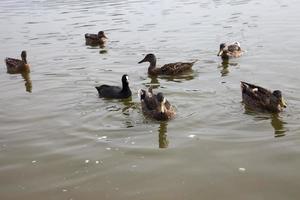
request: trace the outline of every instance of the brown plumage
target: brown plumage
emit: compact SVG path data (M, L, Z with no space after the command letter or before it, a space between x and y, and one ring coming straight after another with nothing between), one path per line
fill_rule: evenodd
M21 56L22 60L17 59L13 58L6 58L5 61L7 68L7 73L13 74L18 73L26 72L30 72L30 70L29 66L27 62L27 55L26 51L22 51L21 54Z
M147 54L144 59L137 63L149 62L150 64L150 66L148 68L148 74L153 75L176 75L186 71L191 70L193 65L196 61L192 62L179 62L166 64L159 68L156 67L156 58L154 54Z
M105 43L107 38L103 31L99 31L98 34L94 34L86 33L85 35L86 45L97 45L104 46Z
M261 111L267 111L271 112L276 113L281 111L287 106L281 92L282 91L276 90L272 92L262 87L251 84L245 82L241 82L241 86L243 103L247 106L253 109Z
M243 53L242 48L241 50L240 44L239 42L235 42L233 43L228 45L225 43L220 44L220 48L218 54L218 56L221 56L223 60L224 59L235 58L240 57Z
M161 92L156 94L153 94L152 89L151 90L150 88L148 92L144 90L139 90L139 96L141 101L142 109L143 113L147 116L154 119L159 120L167 120L171 119L176 115L174 107L169 103Z

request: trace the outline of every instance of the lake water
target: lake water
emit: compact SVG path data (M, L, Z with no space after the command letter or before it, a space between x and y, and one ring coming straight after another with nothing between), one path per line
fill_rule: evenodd
M7 74L4 61L0 70L0 199L54 199L76 200L80 199L183 200L214 199L231 200L235 199L254 200L265 200L300 199L300 124L299 54L300 44L300 0L210 0L196 1L192 0L136 1L47 0L1 0L0 5L0 57L18 57L23 49L27 50L28 60L31 66L31 74L24 79L20 74ZM281 89L289 107L279 115L263 114L246 111L241 103L240 80L257 84L273 90ZM162 92L177 109L177 117L173 120L161 123L147 119L142 114L136 90L151 86ZM136 64L148 53L156 53L158 65L179 61L200 60L193 66L193 72L181 76L152 78L147 75L148 64ZM130 86L133 92L132 100L125 101L100 99L94 87L103 84L121 85L121 75L129 74ZM220 42L239 41L246 52L241 58L231 60L229 64L223 64L217 54ZM84 33L96 33L103 29L110 38L105 49L85 46Z

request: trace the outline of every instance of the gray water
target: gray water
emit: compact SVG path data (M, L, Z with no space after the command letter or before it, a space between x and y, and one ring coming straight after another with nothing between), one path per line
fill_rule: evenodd
M99 199L164 200L223 199L266 200L299 199L300 195L300 125L299 53L300 41L300 2L296 0L213 0L195 1L191 0L139 1L102 1L80 0L61 1L1 0L0 5L0 57L19 57L21 50L27 50L31 73L25 78L18 74L7 74L4 61L0 70L0 199L73 199ZM241 103L240 80L257 84L273 90L281 89L289 107L278 115L246 111ZM145 118L141 111L136 90L151 86L162 92L177 109L176 119L166 122L158 122ZM156 53L158 65L173 62L199 59L190 73L175 77L147 77L147 64L136 64L148 53ZM133 94L132 100L125 101L100 99L94 87L103 84L120 85L123 73L128 73ZM220 42L239 41L246 52L241 58L231 60L226 66L217 55ZM103 29L110 38L105 48L85 46L84 33L96 33Z

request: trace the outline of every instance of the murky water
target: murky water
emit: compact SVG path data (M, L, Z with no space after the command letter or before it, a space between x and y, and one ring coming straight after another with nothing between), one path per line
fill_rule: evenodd
M217 0L195 1L191 0L163 1L97 1L83 0L61 1L43 1L1 0L0 5L0 57L19 57L21 50L26 49L31 69L29 76L7 74L4 61L0 71L0 199L129 199L133 200L198 199L299 199L300 193L300 128L299 123L300 115L299 62L300 2L296 0ZM246 111L241 104L240 79L274 89L281 89L288 103L288 108L278 115L262 114ZM171 103L176 106L178 114L174 120L160 123L143 118L136 91L150 85L165 93ZM149 52L157 54L159 65L171 62L199 59L191 73L176 78L164 77L150 78L147 74L147 64L136 64ZM131 101L105 100L99 98L94 87L103 83L119 85L123 73L128 73L134 95ZM246 51L243 57L231 61L226 65L216 56L220 42L238 40ZM84 33L95 33L103 29L109 38L108 45L103 49L85 46Z

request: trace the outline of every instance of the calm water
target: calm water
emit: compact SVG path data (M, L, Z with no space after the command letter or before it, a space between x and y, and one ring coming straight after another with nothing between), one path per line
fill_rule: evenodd
M296 0L208 0L198 1L188 0L142 1L97 1L83 0L61 1L1 0L0 5L0 55L3 60L6 56L19 57L21 50L27 49L28 60L32 68L30 75L24 78L20 74L12 75L6 73L6 67L3 61L0 73L0 199L73 199L97 199L166 200L221 199L225 200L300 199L300 125L299 53L300 41L300 2ZM279 115L262 114L246 111L241 103L239 80L249 81L273 89L281 89L288 103L288 108ZM146 119L142 116L136 90L154 85L157 91L162 91L172 104L176 106L178 114L174 120L160 123ZM147 74L148 64L136 64L149 52L157 54L159 65L171 62L199 59L191 73L175 78L166 77L150 78ZM134 95L131 101L105 100L98 98L95 86L105 83L119 85L123 73L128 73ZM220 42L238 40L246 51L243 57L231 61L227 66L216 56ZM86 46L83 35L88 32L97 32L104 29L110 39L105 49Z

